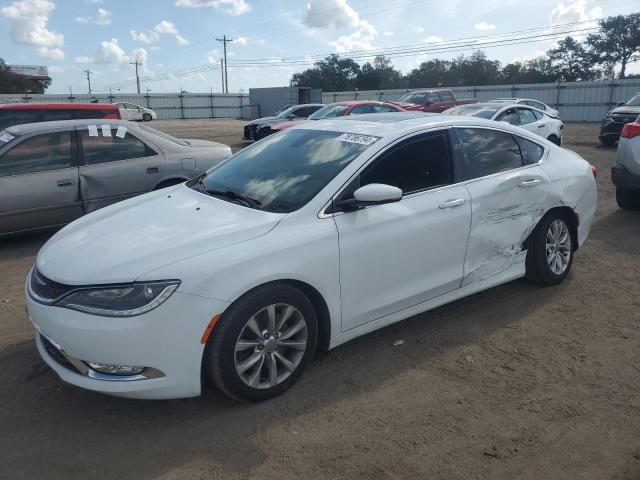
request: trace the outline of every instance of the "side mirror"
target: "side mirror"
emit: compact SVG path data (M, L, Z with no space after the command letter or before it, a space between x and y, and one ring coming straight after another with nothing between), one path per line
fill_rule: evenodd
M348 199L337 202L334 206L339 209L346 210L352 210L360 207L383 204L396 202L401 200L403 193L401 189L387 184L374 184L376 183L363 186L357 189L354 193L352 199Z

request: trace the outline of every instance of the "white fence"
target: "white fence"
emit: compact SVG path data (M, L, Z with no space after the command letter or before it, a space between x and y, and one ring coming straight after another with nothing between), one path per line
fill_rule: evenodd
M606 112L622 101L626 100L634 94L640 92L640 79L624 79L626 80L531 84L451 87L459 98L477 98L481 101L487 101L500 97L516 97L537 99L559 110L563 121L600 121ZM323 92L322 99L324 104L347 100L371 100L394 101L406 92L420 89L355 91L337 92Z
M127 102L153 109L159 119L217 118L243 118L243 106L249 103L248 95L213 93L157 94L151 93L149 94L128 94L98 95L80 94L76 95L58 94L38 94L32 95L0 94L0 99L18 99L31 103L59 102L74 103L97 101L101 103Z

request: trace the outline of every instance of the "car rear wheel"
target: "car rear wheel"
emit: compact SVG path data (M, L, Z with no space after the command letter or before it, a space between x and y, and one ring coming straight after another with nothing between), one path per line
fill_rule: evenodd
M528 247L526 259L526 279L531 282L542 285L555 285L561 283L568 274L572 265L574 249L571 229L565 216L559 212L552 212L543 218L533 232Z
M251 401L264 400L281 394L299 378L315 353L317 342L317 318L312 304L304 294L290 285L276 283L259 287L246 294L231 305L224 313L214 329L205 349L203 365L205 375L220 390L235 399Z
M152 117L150 113L144 113L143 116L143 121L151 121L152 119Z
M620 208L627 210L640 210L640 190L632 189L631 188L617 187L616 190L616 200Z

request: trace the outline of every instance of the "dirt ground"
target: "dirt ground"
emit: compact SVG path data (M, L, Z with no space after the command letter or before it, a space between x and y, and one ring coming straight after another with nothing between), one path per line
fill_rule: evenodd
M65 385L38 357L24 309L22 286L28 269L49 233L0 241L0 479L242 479L246 478L309 479L640 479L640 214L617 209L608 169L615 156L615 149L598 147L596 125L567 125L566 144L598 167L599 209L589 240L577 253L570 276L561 286L546 289L515 281L415 317L319 355L297 385L281 397L256 405L238 405L213 392L194 399L155 402L117 399ZM182 136L217 140L241 147L240 121L189 121L154 122L156 127Z

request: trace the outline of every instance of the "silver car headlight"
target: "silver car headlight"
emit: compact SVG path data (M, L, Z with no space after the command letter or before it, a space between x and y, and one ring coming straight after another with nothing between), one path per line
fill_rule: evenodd
M179 287L180 281L173 280L168 281L142 282L116 286L94 287L75 290L58 301L53 305L101 316L126 317L140 315L156 308L166 301L174 292Z

